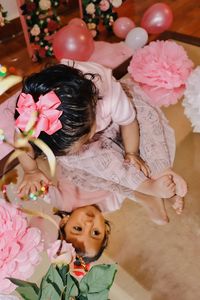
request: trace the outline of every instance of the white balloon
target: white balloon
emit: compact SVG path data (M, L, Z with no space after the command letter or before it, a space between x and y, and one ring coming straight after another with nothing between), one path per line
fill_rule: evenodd
M141 27L136 27L134 28L128 32L127 37L126 35L125 43L133 52L138 49L142 47L147 43L148 39L148 34L146 30Z

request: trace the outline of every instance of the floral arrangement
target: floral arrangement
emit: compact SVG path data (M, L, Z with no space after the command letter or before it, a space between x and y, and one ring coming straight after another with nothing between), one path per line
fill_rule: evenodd
M7 18L6 20L7 15L7 11L4 11L3 7L0 3L0 27L3 27L7 22L8 24Z
M114 12L114 8L117 8L121 6L124 0L82 0L83 14L83 19L86 23L94 38L99 33L98 28L98 26L101 20L103 24L108 31L112 31L112 26L114 22L117 18L118 16L116 12Z
M184 94L184 98L183 102L184 110L185 115L188 117L192 124L193 130L195 132L200 132L200 84L199 86L200 78L200 65L193 70L186 83L186 88Z
M90 270L85 272L81 278L76 276L77 272L74 268L74 262L76 258L76 254L74 249L71 244L59 240L52 244L51 248L47 250L48 255L51 261L51 264L47 272L42 279L39 287L35 283L24 281L14 278L9 278L12 283L18 286L16 290L22 297L23 299L30 300L52 300L76 300L95 300L99 299L104 300L108 300L108 294L113 282L116 272L116 266L103 264L93 266Z
M16 277L22 280L29 278L33 273L36 265L40 262L40 255L43 250L43 243L41 239L41 233L39 229L33 227L29 227L27 220L25 216L18 207L5 202L6 200L0 199L0 265L0 292L7 294L12 292L16 287L14 283L7 279L7 277Z
M41 58L48 57L53 55L52 43L51 42L52 36L60 27L60 17L56 13L56 9L59 5L60 0L55 1L53 0L25 0L24 4L21 6L22 14L25 16L29 34L30 36L30 42L33 46L35 58L36 60Z
M148 97L150 103L155 106L167 106L171 104L175 104L183 94L185 87L186 81L192 70L193 66L193 62L188 57L186 52L183 47L172 41L156 41L151 43L143 48L136 50L129 65L128 70L133 79L142 89Z

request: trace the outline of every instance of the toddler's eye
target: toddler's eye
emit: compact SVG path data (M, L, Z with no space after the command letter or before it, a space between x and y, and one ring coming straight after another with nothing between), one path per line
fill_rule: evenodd
M81 232L82 230L83 229L79 226L75 226L72 228L76 231Z
M101 235L100 234L100 232L99 231L95 229L95 230L92 231L92 235L95 236Z

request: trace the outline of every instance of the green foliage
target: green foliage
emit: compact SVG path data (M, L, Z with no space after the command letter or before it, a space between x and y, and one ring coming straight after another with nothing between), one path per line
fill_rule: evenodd
M13 278L9 278L12 282L18 286L16 290L25 300L67 300L71 299L78 300L108 300L109 291L113 283L115 275L117 270L115 265L110 265L104 264L93 266L87 274L79 281L73 276L69 272L69 266L65 266L59 267L53 264L52 264L43 278L39 287L34 283L19 280Z
M28 300L38 300L39 290L38 286L34 283L29 282L21 280L20 280L13 278L8 278L12 283L18 286L19 287L15 290L22 296L23 299Z

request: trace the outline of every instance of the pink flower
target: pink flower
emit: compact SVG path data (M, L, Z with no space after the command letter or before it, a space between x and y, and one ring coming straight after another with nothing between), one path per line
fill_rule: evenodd
M110 0L110 1L113 6L113 7L117 8L121 6L122 4L122 0Z
M75 261L76 255L75 250L72 244L65 242L67 241L62 241L62 246L59 256L57 253L59 249L61 244L61 240L56 240L47 251L48 256L52 263L56 264L57 265L66 265L70 264Z
M177 102L177 98L175 97L181 96L187 79L191 72L193 67L193 63L188 57L183 47L179 45L172 41L157 41L151 43L143 48L136 50L129 65L128 70L135 82L139 83L142 88L145 88L145 92L152 98L152 104L160 105L168 105ZM162 91L166 97L163 96L164 104L162 104Z
M39 263L40 259L40 253L43 249L43 244L41 241L41 235L40 231L36 228L32 228L28 227L27 219L26 218L21 211L17 209L17 207L7 203L2 199L0 199L0 291L6 294L11 292L17 287L9 281L6 277L12 277L20 279L25 280L31 276L34 271L34 267Z
M51 7L51 1L49 0L40 0L39 2L39 6L41 10L49 10Z
M91 14L90 15L94 14L96 9L94 4L92 3L91 3L86 6L86 10L87 14Z
M107 0L101 0L101 2L99 4L100 10L103 11L107 11L109 9L110 5L109 1Z
M192 69L193 65L192 61L188 57L183 47L179 45L172 41L157 41L153 42L141 49L139 49L135 52L128 68L129 73L130 73L135 81L141 83L153 86L161 87L169 89L179 87L185 83Z
M37 36L39 35L41 31L40 32L40 28L36 23L32 28L30 32L32 34L30 35Z

